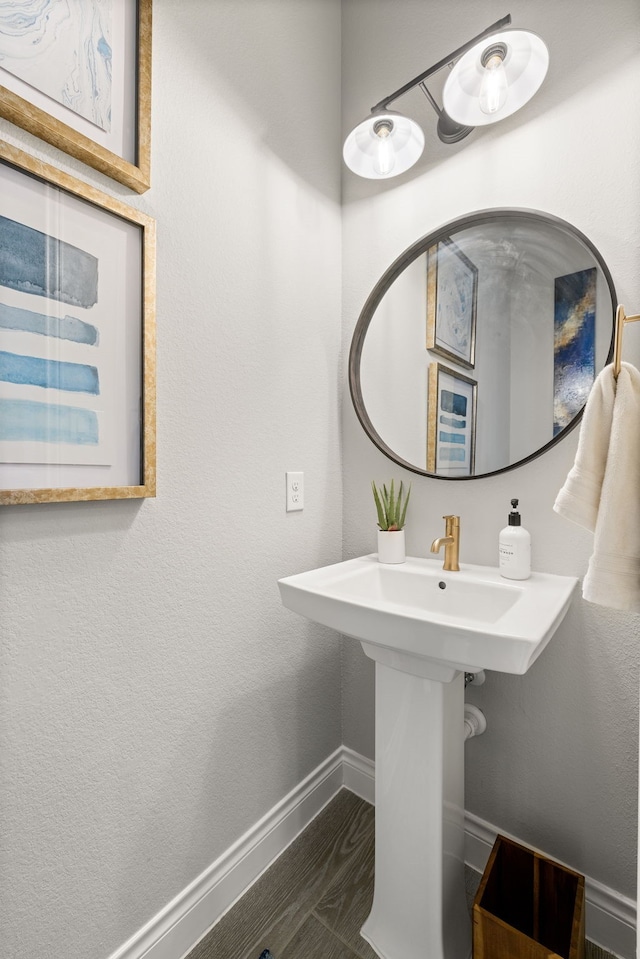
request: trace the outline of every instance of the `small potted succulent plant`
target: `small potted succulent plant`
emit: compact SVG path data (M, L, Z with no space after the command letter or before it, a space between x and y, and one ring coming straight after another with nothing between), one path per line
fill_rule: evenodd
M380 562L390 564L404 563L406 557L404 525L412 486L405 490L402 480L396 494L394 481L392 479L388 489L385 483L380 490L372 480L372 489L378 517L378 558Z

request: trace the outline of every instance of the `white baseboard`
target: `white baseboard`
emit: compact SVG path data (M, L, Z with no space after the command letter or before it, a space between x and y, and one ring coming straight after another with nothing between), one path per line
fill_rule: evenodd
M108 959L182 959L221 917L318 814L343 786L372 804L375 800L375 765L371 760L343 746L333 753L219 858L112 955ZM587 935L589 939L623 959L636 959L636 903L586 876L585 886ZM465 860L472 869L483 871L499 829L469 813L465 813Z
M343 748L331 755L164 908L109 957L109 959L178 959L185 956L246 890L306 827L343 786Z
M342 746L343 785L352 792L372 805L375 805L375 763L371 760L352 750L348 747Z

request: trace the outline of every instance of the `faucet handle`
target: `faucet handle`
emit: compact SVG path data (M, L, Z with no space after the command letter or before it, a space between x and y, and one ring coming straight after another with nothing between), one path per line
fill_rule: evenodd
M443 518L447 523L451 522L452 525L459 525L460 519L459 515L448 514L443 516Z

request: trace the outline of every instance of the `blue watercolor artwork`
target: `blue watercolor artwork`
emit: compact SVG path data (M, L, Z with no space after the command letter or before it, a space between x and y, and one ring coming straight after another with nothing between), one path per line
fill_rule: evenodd
M88 309L96 304L98 296L98 259L91 254L63 241L0 215L0 284L10 289L49 298L76 307Z
M81 446L97 446L99 440L97 415L95 411L79 408L27 400L0 398L0 441L27 441L52 444L65 443Z
M441 395L440 406L443 411L449 413L464 417L467 412L467 401L466 397L448 390L443 389Z
M52 360L0 351L0 381L11 383L65 391L86 393L96 395L100 393L98 372L96 367L83 364Z
M90 396L100 395L100 379L97 365L32 355L42 350L38 343L44 336L56 340L58 353L64 357L65 341L90 350L98 346L99 334L97 326L70 315L58 317L2 302L0 306L0 330L3 347L20 343L21 350L0 349L0 383L4 385L0 402L0 440L10 443L38 443L43 449L42 454L29 453L24 446L8 455L25 457L24 462L56 462L58 454L54 448L60 444L91 448L99 447L99 420L96 411L62 404L36 401L29 396L29 389L34 388ZM72 245L0 215L0 285L17 292L28 304L30 295L45 298L89 310L98 300L98 260L92 255ZM25 345L32 340L34 346L27 351ZM24 338L13 341L14 333ZM51 452L43 452L49 443Z
M441 430L439 434L439 438L440 442L449 443L465 445L465 437L463 433L458 434L447 432Z
M10 306L0 303L0 329L34 333L40 335L67 340L86 345L95 346L99 341L99 334L97 328L93 325L72 316L56 317L19 308Z
M466 449L455 446L440 446L438 452L438 459L441 464L452 463L464 463L466 456Z
M595 336L597 271L595 267L556 278L555 284L554 333L554 379L553 436L557 434L569 424L585 404L595 378Z
M111 126L112 76L112 0L36 0L7 0L0 4L0 57L3 69L51 99L57 101L103 130L109 131Z
M442 415L438 418L441 425L453 428L465 429L466 425L466 420L448 416ZM0 316L0 326L1 324L1 314Z
M434 472L445 476L471 475L474 467L475 393L477 383L453 370L432 363L430 374L435 373L438 377L431 382L437 384L437 424L427 445L433 444L435 448L435 455L431 462Z

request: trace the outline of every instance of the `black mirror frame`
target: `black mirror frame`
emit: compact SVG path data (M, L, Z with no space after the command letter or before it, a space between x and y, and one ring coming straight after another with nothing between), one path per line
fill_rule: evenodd
M605 365L611 362L613 354L615 315L617 299L611 274L599 251L585 235L571 224L561 218L533 210L514 208L495 208L468 214L447 223L419 239L402 253L383 274L369 295L360 314L353 334L349 356L348 375L350 394L358 420L371 441L388 458L410 472L430 478L457 482L480 479L501 474L521 466L539 457L565 438L581 422L584 406L563 430L537 450L514 463L489 472L467 476L454 477L437 475L408 462L394 452L378 434L367 413L362 394L360 374L360 361L365 338L371 321L382 298L400 274L419 256L435 243L457 231L501 219L524 219L554 225L574 236L592 253L607 282L612 301L611 339Z

